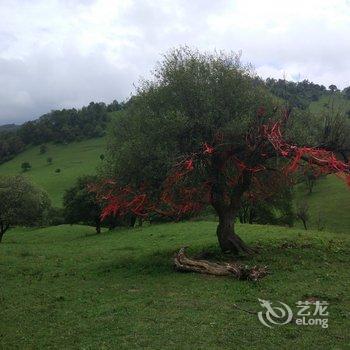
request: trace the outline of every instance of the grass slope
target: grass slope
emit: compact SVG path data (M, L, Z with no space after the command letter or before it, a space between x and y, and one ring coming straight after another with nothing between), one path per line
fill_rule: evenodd
M317 101L312 102L309 107L311 112L317 113L321 113L325 110L325 106L327 103L330 107L333 102L334 107L336 110L340 110L344 112L347 112L350 108L350 100L345 98L344 97L341 93L336 93L332 95L328 94L324 95Z
M286 228L252 225L239 225L238 230L247 242L257 244L261 253L246 263L268 265L273 273L257 283L188 273L178 273L173 270L171 260L173 254L180 246L189 245L191 254L196 254L204 249L215 258L220 258L215 237L215 222L197 222L159 225L129 230L122 230L95 235L93 228L82 226L64 226L39 229L17 229L6 234L0 248L0 348L9 349L260 349L349 349L349 320L350 294L348 279L350 239L348 235L285 229ZM261 311L258 298L274 301L283 301L296 310L295 303L310 297L329 301L329 328L324 329L319 326L299 326L291 324L270 329L260 324L256 316L234 308L234 302L246 309Z
M348 187L345 182L333 175L319 179L313 189L313 193L309 194L305 184L297 185L295 194L296 202L301 201L306 201L309 206L309 214L310 218L309 223L310 228L317 229L319 225L323 229L335 232L350 233L350 192ZM303 225L299 222L295 224L300 227Z
M48 151L44 154L39 154L39 146L32 147L17 156L13 159L5 163L0 165L0 175L11 175L21 173L21 164L26 161L30 162L32 169L24 174L32 179L35 183L43 187L49 194L54 206L61 207L64 190L72 185L77 177L81 175L94 173L100 161L99 157L101 153L104 153L106 140L105 138L97 138L78 142L70 143L66 145L58 144L48 144ZM53 161L52 165L48 165L47 160L48 157L52 157ZM62 169L60 173L54 172L58 168Z

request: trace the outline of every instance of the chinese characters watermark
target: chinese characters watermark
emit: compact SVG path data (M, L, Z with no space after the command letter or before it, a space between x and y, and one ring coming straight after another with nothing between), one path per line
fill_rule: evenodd
M278 306L272 302L267 300L259 299L260 304L264 309L264 311L258 311L258 320L265 326L271 328L277 325L284 325L293 321L296 325L309 326L320 326L323 328L328 328L328 317L329 313L327 309L330 304L326 301L321 301L317 300L313 301L297 301L296 306L297 310L293 314L292 308L288 305L282 302L277 302Z

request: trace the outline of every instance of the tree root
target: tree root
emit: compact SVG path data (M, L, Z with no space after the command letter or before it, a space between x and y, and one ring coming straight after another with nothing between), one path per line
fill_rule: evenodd
M191 272L195 272L205 274L220 276L232 276L237 279L242 280L249 280L256 281L264 277L268 274L267 266L261 267L256 266L250 267L243 265L239 263L220 263L210 262L206 260L196 260L188 257L185 253L185 247L182 247L179 251L174 258L174 263L176 270L180 271Z

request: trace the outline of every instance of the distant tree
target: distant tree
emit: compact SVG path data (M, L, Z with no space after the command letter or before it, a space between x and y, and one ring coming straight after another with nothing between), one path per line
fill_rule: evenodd
M29 162L24 162L21 164L21 168L23 172L25 172L31 169L31 166Z
M339 105L334 97L331 97L328 104L328 107L323 110L318 116L320 119L318 127L321 132L319 139L318 147L322 147L328 150L332 151L336 154L340 154L346 163L350 162L349 161L350 149L350 140L349 136L350 132L350 120L344 112L343 107Z
M107 106L103 103L96 103L92 102L88 105L79 110L73 109L69 109L55 110L43 115L39 118L35 120L27 122L17 127L2 127L0 130L1 134L0 147L0 163L9 160L15 155L24 150L25 146L32 144L39 146L40 154L46 153L47 149L46 143L50 142L61 143L65 144L74 141L103 136L110 118L107 112ZM112 109L118 108L115 105Z
M325 88L323 85L315 84L306 80L299 82L293 82L280 79L278 80L271 78L266 78L266 84L269 89L272 93L288 102L291 107L295 107L303 109L307 108L312 101L317 101L324 94Z
M308 219L309 221L309 207L307 202L306 201L302 201L297 204L296 213L297 218L302 221L303 225L306 231L308 229L307 224Z
M308 190L308 193L311 194L313 190L314 185L316 184L317 177L310 169L309 172L308 170L304 176L306 185L307 185Z
M329 86L329 90L332 92L334 92L338 91L338 89L336 85L332 84Z
M345 88L344 89L343 91L345 98L350 100L350 86Z
M241 223L247 223L251 224L256 223L261 224L284 225L293 226L294 218L292 195L290 186L286 186L272 195L265 198L261 197L255 197L244 195L242 199L240 208L238 212L238 218Z
M64 213L66 221L71 224L76 223L82 223L90 225L94 225L96 228L96 232L100 234L101 224L100 220L101 210L101 206L96 200L95 194L90 191L88 186L98 181L96 176L84 176L79 178L78 178L74 186L69 189L65 192L63 201L64 209Z
M43 154L47 152L47 146L44 144L43 143L40 147L40 154Z
M110 112L118 111L118 110L122 109L121 103L120 105L117 100L114 100L112 103L107 106L107 111Z
M62 169L59 168L55 169L56 174L57 173L60 173L62 171L60 170Z
M105 155L103 154L101 154L100 157L99 157L102 162L105 158Z
M46 192L34 185L26 178L18 175L16 176L0 177L0 243L4 234L11 226L20 225L39 225L44 223L47 218L47 214L50 208L50 201Z
M52 157L48 157L47 160L47 162L50 166L52 164L53 160L53 158Z

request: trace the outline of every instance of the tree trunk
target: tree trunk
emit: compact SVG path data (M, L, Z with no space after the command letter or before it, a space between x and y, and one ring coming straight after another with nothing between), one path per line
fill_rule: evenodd
M132 215L131 215L128 220L128 226L130 227L134 227L136 222L136 218L137 220L136 216Z
M96 233L99 234L101 233L101 225L99 220L96 224Z
M0 242L1 244L4 233L9 229L9 224L6 224L2 221L0 221Z
M201 260L195 259L188 257L185 253L185 247L182 247L179 251L174 258L174 263L175 267L178 271L191 272L195 272L205 274L220 276L232 276L238 279L252 280L255 281L265 276L269 273L266 266L257 267L259 266L248 267L247 265L234 262L218 263L205 260Z
M305 230L307 230L307 227L306 220L303 220L302 218L303 225Z
M219 155L213 157L212 161L213 173L213 182L211 194L211 203L219 217L219 224L217 228L217 235L220 247L223 252L231 252L236 254L241 253L250 253L252 252L242 240L239 236L235 234L234 227L234 222L242 203L242 197L244 192L248 190L251 182L251 172L243 172L238 184L233 188L228 188L226 179L221 170L224 166L227 159ZM231 197L227 200L228 195Z
M229 208L225 208L220 211L219 216L219 224L217 228L217 235L219 243L221 249L223 253L231 252L236 254L241 253L252 253L252 251L242 240L236 233L235 235L234 226L234 222L236 214L233 210Z

